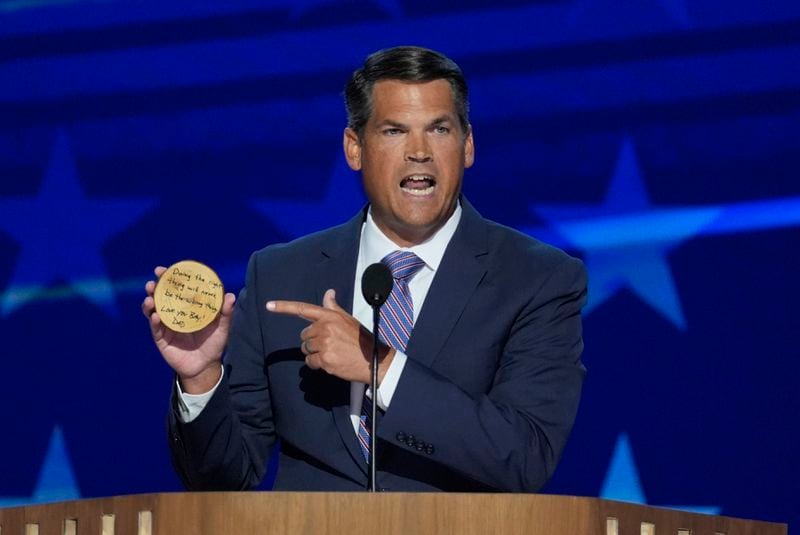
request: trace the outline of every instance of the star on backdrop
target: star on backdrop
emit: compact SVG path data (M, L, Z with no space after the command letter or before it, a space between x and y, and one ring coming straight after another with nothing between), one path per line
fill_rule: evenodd
M340 154L335 163L324 198L313 201L282 200L266 199L254 201L253 206L263 215L272 221L290 238L295 238L336 225L343 223L350 219L366 202L358 175L350 169L343 154Z
M641 482L638 469L635 463L631 446L627 434L621 433L617 440L609 467L604 480L599 497L605 499L644 504L648 504ZM673 505L662 505L665 507L698 513L716 515L720 513L721 508L717 506Z
M74 160L66 134L61 129L57 134L44 178L38 196L25 198L16 197L0 198L0 230L9 234L20 244L21 248L7 291L3 294L0 313L4 316L45 293L50 285L60 281L68 283L75 292L115 316L117 312L113 287L107 273L101 250L107 240L134 222L156 204L154 199L88 198L82 190Z
M668 252L699 233L721 213L719 206L679 211L652 206L647 196L632 142L627 136L623 141L609 189L602 205L559 204L536 204L530 208L546 220L562 239L557 245L568 245L582 250L590 276L589 301L585 310L588 313L624 288L628 288L679 329L686 330L686 322L674 280L667 261ZM529 234L536 235L538 231L532 230Z
M67 449L62 430L59 426L55 426L51 435L47 451L33 493L30 497L0 497L0 507L78 499L81 497Z

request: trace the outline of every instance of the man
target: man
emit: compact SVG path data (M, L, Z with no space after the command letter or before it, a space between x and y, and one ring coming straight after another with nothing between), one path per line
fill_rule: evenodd
M382 260L393 269L394 289L386 304L379 370L378 485L381 490L482 490L537 491L552 474L572 426L583 379L580 309L585 300L585 273L581 262L515 231L483 219L460 193L464 169L474 162L474 139L468 119L467 87L458 65L437 52L415 47L398 47L373 53L348 83L346 94L349 122L344 134L344 150L350 167L361 172L369 205L347 223L288 243L268 247L251 256L245 286L238 299L227 293L220 319L196 335L180 335L165 328L154 310L151 280L143 306L158 349L178 376L168 423L174 465L188 489L247 489L260 483L273 442L281 441L276 490L360 490L367 479L366 447L372 439L364 431L365 383L369 382L372 339L370 309L360 293L360 278L366 266Z

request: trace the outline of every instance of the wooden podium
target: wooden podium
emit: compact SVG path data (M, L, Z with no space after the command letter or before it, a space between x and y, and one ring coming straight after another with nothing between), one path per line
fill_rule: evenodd
M517 494L345 493L214 492L210 493L170 493L125 496L0 509L0 535L160 535L337 534L426 535L430 534L501 535L786 535L787 525L706 515L583 497Z

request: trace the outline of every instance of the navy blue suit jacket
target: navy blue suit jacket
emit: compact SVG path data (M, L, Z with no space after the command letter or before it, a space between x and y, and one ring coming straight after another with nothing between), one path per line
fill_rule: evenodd
M585 269L580 261L516 231L484 219L462 197L463 216L440 264L407 346L408 359L390 405L379 421L378 486L389 491L475 490L537 491L552 474L572 427L585 371L580 360L582 345L580 310L586 298ZM347 223L291 242L267 247L251 256L245 286L239 297L224 362L225 371L222 383L198 418L187 425L179 422L173 406L168 420L173 463L188 489L250 489L263 479L267 457L276 438L281 441L276 490L363 490L368 472L349 417L350 383L305 366L298 335L308 323L301 319L266 312L266 300L283 299L320 303L326 289L335 288L341 306L350 309L360 237L365 209Z

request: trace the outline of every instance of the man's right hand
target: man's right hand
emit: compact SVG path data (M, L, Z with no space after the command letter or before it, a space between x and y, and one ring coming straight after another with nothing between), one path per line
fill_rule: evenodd
M201 394L209 391L218 383L221 373L221 361L223 352L226 345L232 319L236 295L227 292L224 297L221 313L212 323L200 331L193 333L177 333L164 326L156 310L153 295L157 283L151 280L146 283L145 288L147 295L142 304L143 315L148 318L152 336L158 349L169 366L177 373L183 391L188 394ZM154 271L158 278L166 271L165 267L159 266Z

